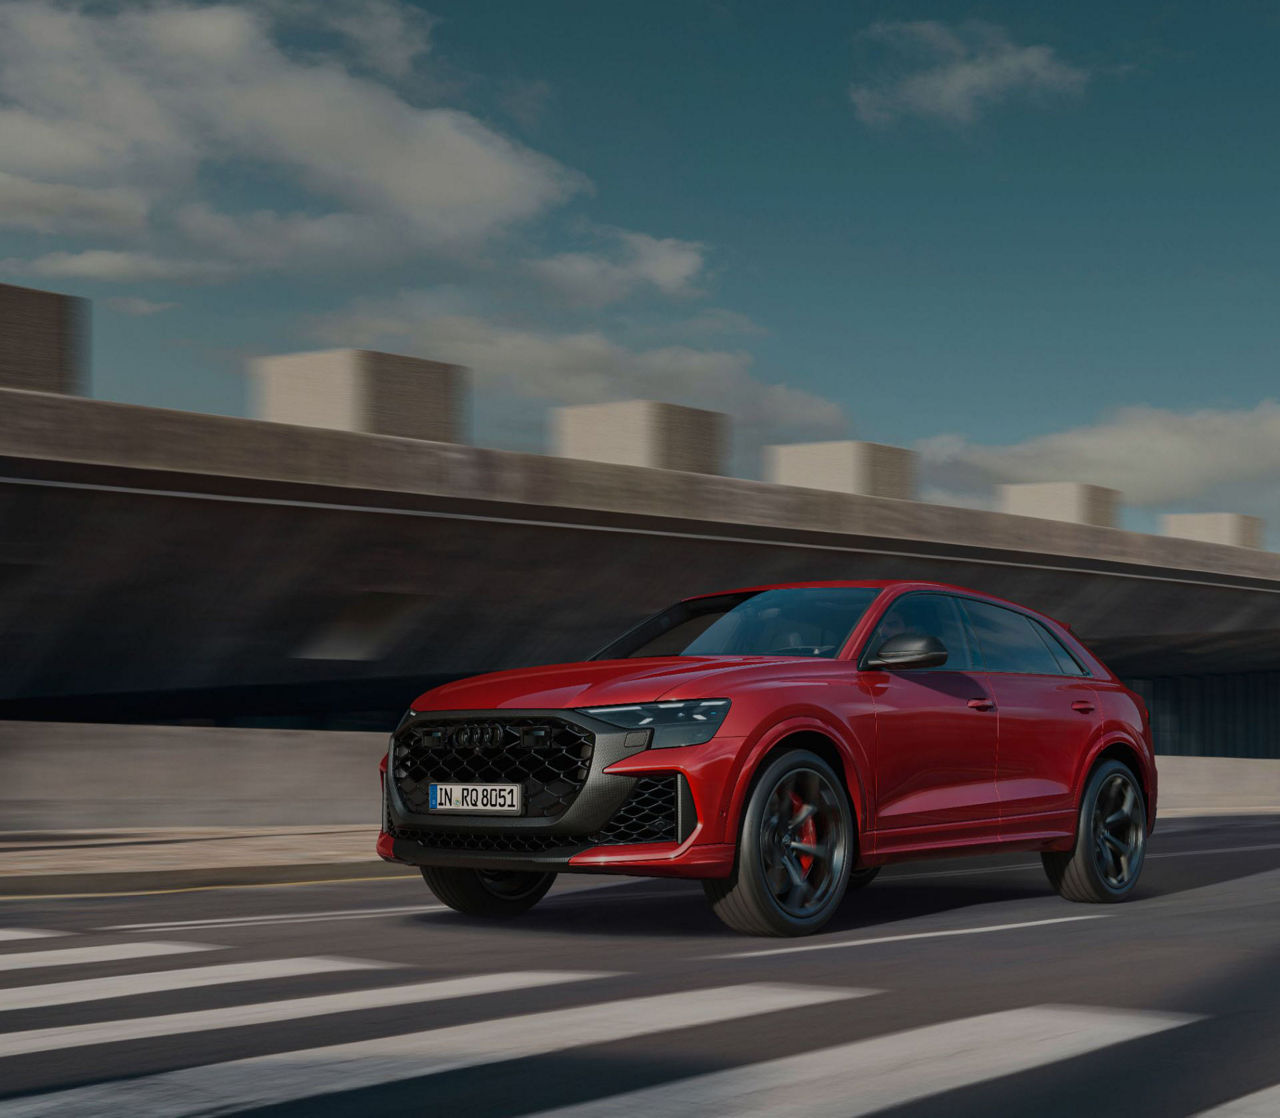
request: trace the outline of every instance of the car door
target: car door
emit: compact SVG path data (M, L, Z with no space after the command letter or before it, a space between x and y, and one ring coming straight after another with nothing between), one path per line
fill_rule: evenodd
M934 636L947 648L948 660L939 668L866 670L863 677L873 697L877 716L874 754L876 851L930 846L951 839L995 837L998 815L996 767L997 720L984 676L975 670L970 637L956 601L946 593L912 592L893 601L866 644L862 663L871 658L887 638L908 632Z
M1083 669L1042 624L1027 615L990 603L965 598L961 604L977 640L998 713L998 756L997 775L1002 837L1031 836L1040 833L1061 833L1074 827L1075 808L1073 786L1078 761L1093 736L1097 722L1097 697Z

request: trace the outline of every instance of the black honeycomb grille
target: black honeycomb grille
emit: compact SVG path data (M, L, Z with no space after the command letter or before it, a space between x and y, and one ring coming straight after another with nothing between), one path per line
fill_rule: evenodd
M593 839L599 845L615 845L633 843L674 842L678 840L678 777L673 774L658 776L640 777L625 803Z
M409 810L425 814L429 805L429 784L433 782L458 783L518 783L523 785L526 817L558 817L577 797L589 773L595 738L588 730L559 719L513 718L412 724L396 736L392 767L397 789Z
M576 849L590 845L589 840L583 836L526 834L511 832L492 834L479 834L410 827L393 827L390 832L397 838L416 840L424 847L437 850L474 853L538 854L563 848Z
M561 849L580 849L597 845L618 845L636 843L665 843L678 841L678 776L672 774L639 778L624 804L598 833L587 835L528 834L514 831L484 834L392 825L388 819L388 831L396 838L415 840L425 847L439 850L480 853L538 854Z

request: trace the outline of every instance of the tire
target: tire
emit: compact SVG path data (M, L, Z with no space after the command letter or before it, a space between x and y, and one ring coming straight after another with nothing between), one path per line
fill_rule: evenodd
M469 916L492 918L510 918L526 912L541 900L557 878L554 872L542 873L531 871L484 871L454 867L424 867L421 873L428 887L438 900L454 910Z
M1144 862L1147 832L1145 800L1139 779L1127 765L1115 760L1106 760L1091 775L1081 800L1074 849L1068 852L1042 853L1042 863L1051 885L1064 899L1088 903L1115 903L1126 899L1136 886Z
M731 928L747 935L796 936L816 933L831 919L846 893L855 856L853 814L842 782L825 760L803 749L779 755L762 769L746 805L734 869L731 877L703 881L705 893L716 915Z
M864 888L872 882L882 869L879 865L860 869L853 869L850 873L847 886L848 892Z

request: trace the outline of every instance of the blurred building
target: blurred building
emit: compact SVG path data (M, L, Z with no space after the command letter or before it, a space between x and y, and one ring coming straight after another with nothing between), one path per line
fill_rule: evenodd
M917 577L962 584L1022 601L1066 621L1149 699L1162 751L1280 756L1280 557L1257 548L1258 529L1228 517L1175 523L1164 537L1117 530L1115 494L1069 483L1007 494L1016 512L966 510L914 501L914 460L907 450L853 442L773 448L765 483L723 476L729 421L716 414L648 400L562 410L553 420L554 454L518 454L465 446L466 371L436 362L350 350L266 359L257 365L260 419L237 419L116 404L76 397L81 310L0 287L0 718L388 728L416 693L435 682L490 669L584 658L634 621L682 596L715 589L795 579Z

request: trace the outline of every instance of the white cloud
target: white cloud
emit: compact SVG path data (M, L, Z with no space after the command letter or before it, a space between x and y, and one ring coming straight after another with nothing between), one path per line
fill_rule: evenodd
M59 183L42 182L0 171L0 227L23 229L43 233L77 233L84 232L113 234L137 232L146 226L148 202L140 192L125 188L94 189Z
M235 260L263 267L276 267L324 261L367 262L401 256L406 248L397 238L394 223L365 214L340 212L318 215L278 213L266 210L233 215L216 210L203 203L192 203L178 208L174 215L174 225L191 244L208 253L224 255Z
M0 171L75 188L129 190L160 200L191 200L204 169L236 162L291 179L326 209L337 209L396 228L399 240L427 248L476 244L549 209L589 186L583 176L497 132L462 110L417 106L379 80L353 72L339 55L289 53L276 41L268 7L161 2L109 11L63 2L10 1L0 6ZM331 19L380 72L402 74L426 48L425 31L411 8L380 0L336 8Z
M685 297L701 294L694 285L705 264L706 247L702 244L671 238L661 238L620 230L607 230L606 234L611 243L607 252L570 252L528 262L529 271L571 302L581 306L600 306L616 302L640 290L651 289L668 296Z
M104 281L134 282L156 280L206 281L225 278L232 270L226 262L213 260L177 259L158 257L147 252L96 249L79 252L58 252L47 254L30 261L13 259L0 261L0 269L48 278L71 278Z
M1103 485L1120 490L1128 504L1150 507L1228 498L1233 490L1255 492L1262 481L1275 493L1280 476L1280 403L1268 399L1249 409L1180 412L1150 407L1123 408L1094 425L1082 426L1008 445L984 446L952 434L918 442L925 485L934 487L935 496L950 503L973 503L999 482L1072 481Z
M728 412L733 416L739 444L748 457L767 442L845 437L850 422L840 404L789 385L768 383L752 374L752 357L746 352L671 345L637 349L623 346L598 330L554 332L506 325L459 310L451 293L407 292L388 302L362 301L316 325L317 338L327 344L395 349L472 368L478 394L498 404L508 428L498 439L528 444L540 435L543 417L529 413L528 401L551 405L646 397ZM482 439L491 443L496 433L487 428Z
M857 115L866 125L885 126L907 116L934 118L962 126L974 122L985 109L1017 96L1033 97L1079 93L1089 81L1088 71L1060 60L1051 46L1016 44L1001 27L972 21L953 28L936 21L874 23L860 38L883 51L884 63L869 79L852 83L849 93Z
M138 317L148 317L173 308L178 304L171 302L159 302L137 297L112 297L104 300L104 305L109 309L118 313Z

